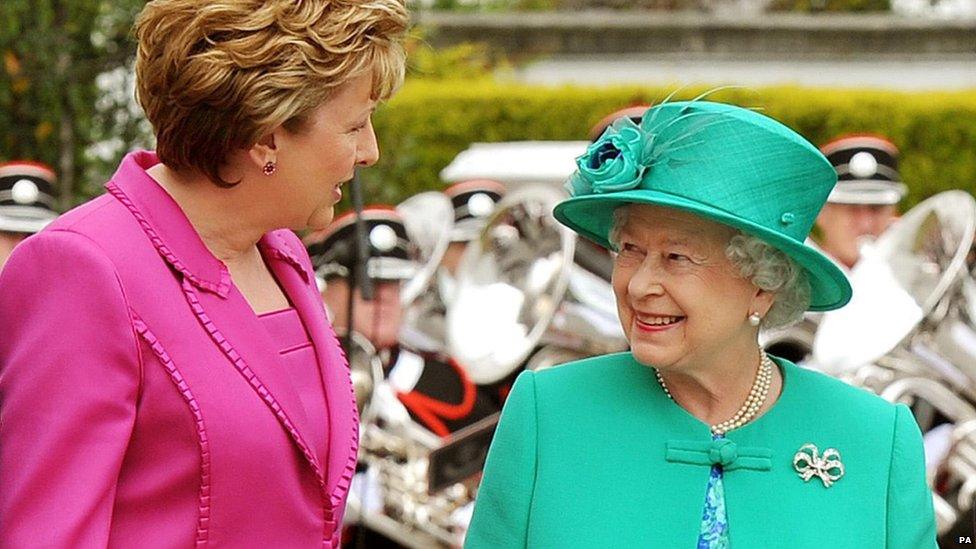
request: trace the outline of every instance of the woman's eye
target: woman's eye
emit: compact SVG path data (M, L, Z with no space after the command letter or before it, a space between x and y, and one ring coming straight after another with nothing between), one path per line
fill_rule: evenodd
M350 133L357 133L365 129L368 123L368 120L367 120L353 127L350 131Z
M678 261L686 261L690 259L686 256L681 254L675 253L669 253L668 256L667 256L669 260Z
M631 244L625 244L620 245L619 251L615 255L616 261L631 262L636 262L641 261L644 253L640 248Z

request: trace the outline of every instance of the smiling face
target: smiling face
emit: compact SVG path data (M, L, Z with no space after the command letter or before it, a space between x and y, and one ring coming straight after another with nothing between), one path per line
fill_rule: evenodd
M271 207L289 213L288 228L322 230L332 221L335 206L341 198L341 185L352 179L356 167L373 165L378 159L379 152L370 117L377 103L372 97L372 78L369 73L349 81L337 89L327 102L313 112L300 128L291 131L283 127L274 133L274 144L277 170L274 176L266 179L273 198Z
M741 276L724 252L735 230L692 214L668 208L646 205L630 205L617 238L619 253L615 256L612 282L620 320L636 361L665 370L706 367L736 351L755 348L758 329L748 324L747 317L753 312L765 315L772 303L773 295L762 291Z

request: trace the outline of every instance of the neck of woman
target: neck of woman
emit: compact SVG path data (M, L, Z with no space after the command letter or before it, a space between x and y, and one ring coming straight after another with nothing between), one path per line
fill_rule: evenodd
M263 211L261 198L253 195L252 186L243 181L233 188L221 188L211 182L202 174L178 172L158 163L147 171L177 203L212 254L230 267L236 264L252 261L255 256L256 244L265 233L274 229Z
M747 399L758 374L761 357L756 339L737 345L723 347L722 352L712 357L697 358L694 363L660 372L674 401L692 415L708 425L714 425L727 420L737 413ZM782 388L782 379L778 368L773 367L772 380L766 400L755 417L757 418L772 407Z

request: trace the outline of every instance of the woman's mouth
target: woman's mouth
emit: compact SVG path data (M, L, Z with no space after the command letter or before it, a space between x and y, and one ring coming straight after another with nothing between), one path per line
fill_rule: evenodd
M335 202L339 202L341 200L342 196L342 192L341 187L337 185L333 189L333 198Z
M644 332L661 332L673 328L681 323L686 318L682 316L642 315L635 318L635 323L638 329Z

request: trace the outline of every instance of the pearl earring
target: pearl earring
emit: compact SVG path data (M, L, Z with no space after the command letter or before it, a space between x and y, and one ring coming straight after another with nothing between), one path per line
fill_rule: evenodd
M263 169L263 173L267 176L273 175L276 171L276 163L269 161L264 165Z
M760 315L754 312L749 315L748 318L749 324L754 327L759 326L762 319Z

